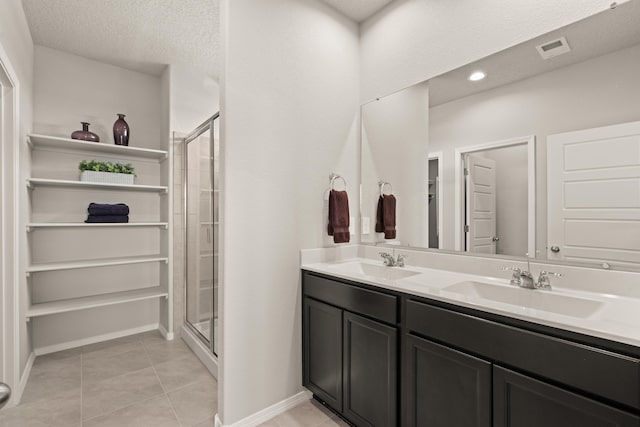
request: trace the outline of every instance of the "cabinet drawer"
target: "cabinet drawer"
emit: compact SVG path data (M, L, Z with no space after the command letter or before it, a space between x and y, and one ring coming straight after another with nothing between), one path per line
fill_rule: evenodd
M408 298L406 317L407 329L413 332L483 356L495 362L514 367L548 379L619 403L635 409L640 409L640 360L626 356L566 340L512 327L491 321L441 308L417 301Z
M359 287L317 276L304 272L303 275L303 289L304 295L326 302L349 311L361 314L381 320L389 323L396 324L398 319L398 297L380 292Z

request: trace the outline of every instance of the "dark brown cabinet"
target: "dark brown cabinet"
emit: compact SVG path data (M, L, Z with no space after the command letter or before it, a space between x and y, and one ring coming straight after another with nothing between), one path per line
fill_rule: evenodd
M494 365L493 372L494 389L493 393L494 427L565 427L569 426L592 427L638 427L640 423L640 417L619 410L565 390L500 367Z
M397 329L352 313L344 312L344 372L344 397L343 414L357 426L395 426L397 415L396 405L397 389Z
M303 335L304 349L304 385L325 402L338 411L342 411L343 387L343 355L342 346L343 340L342 327L342 310L329 305L305 297L304 302L304 331Z
M640 349L555 329L439 302L305 271L303 275L303 384L316 396L354 425L360 427L574 427L640 427Z
M305 275L303 297L303 384L319 398L353 424L360 427L394 427L398 425L398 327L393 323L397 316L397 297L364 288L360 288L316 276Z
M437 427L491 427L491 381L491 363L475 357L409 334L405 340L403 367L405 406L403 425L414 427L430 426Z

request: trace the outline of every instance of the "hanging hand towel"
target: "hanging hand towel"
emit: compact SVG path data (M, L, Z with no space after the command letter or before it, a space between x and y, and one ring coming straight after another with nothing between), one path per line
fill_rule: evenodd
M118 204L106 204L90 203L88 207L88 213L91 215L96 215L103 216L112 215L125 216L129 214L129 207L125 204L122 203Z
M331 190L329 197L329 211L328 234L333 237L335 243L345 243L350 241L349 224L349 215L348 196L346 191L341 191Z
M395 196L386 194L379 197L377 209L375 231L379 233L384 232L384 239L396 239L396 200Z

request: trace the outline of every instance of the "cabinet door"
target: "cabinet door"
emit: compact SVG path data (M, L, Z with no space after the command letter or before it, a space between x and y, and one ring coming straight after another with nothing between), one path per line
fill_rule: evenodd
M343 343L342 328L342 310L326 304L304 297L303 332L303 360L304 370L303 375L304 385L317 396L338 411L342 411L343 385L342 375L343 369L342 362Z
M345 311L344 321L344 415L357 426L393 427L397 425L397 328L388 326Z
M425 427L491 427L491 366L489 362L412 335L406 335L403 369L403 403L403 425Z
M640 418L630 414L545 383L494 365L493 377L494 387L494 427L565 427L569 426L592 427L640 427Z

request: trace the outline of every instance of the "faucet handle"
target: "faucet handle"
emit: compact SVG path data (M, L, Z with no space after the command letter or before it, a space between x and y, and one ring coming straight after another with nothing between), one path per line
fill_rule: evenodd
M400 267L404 267L404 261L410 256L402 254L398 254L396 262L396 265Z
M512 271L513 273L510 282L511 285L517 286L521 286L522 282L522 278L521 277L522 271L520 268L516 267L501 267L500 269L503 271Z
M551 289L551 283L549 277L551 276L560 278L564 276L562 273L557 273L544 270L542 270L539 275L536 285L537 288L544 289Z

